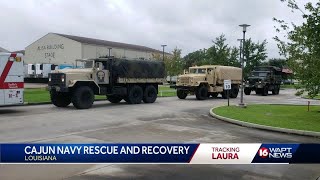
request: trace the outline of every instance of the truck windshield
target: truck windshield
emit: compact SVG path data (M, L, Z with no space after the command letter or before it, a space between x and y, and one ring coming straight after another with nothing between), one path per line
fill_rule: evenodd
M266 77L270 74L267 72L253 72L252 71L251 76L262 77Z
M77 60L76 63L76 68L80 69L85 68L93 68L93 61L89 61L85 60L87 61Z
M189 72L192 74L205 74L206 73L206 69L205 68L201 68L197 69L192 68L192 70L191 68Z

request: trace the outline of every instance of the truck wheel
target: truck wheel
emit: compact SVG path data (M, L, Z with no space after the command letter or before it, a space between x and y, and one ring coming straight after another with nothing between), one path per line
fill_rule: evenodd
M88 109L92 107L94 100L94 94L91 88L87 86L83 86L76 89L73 95L72 102L74 106L78 109Z
M208 90L206 86L201 86L197 88L196 93L196 98L199 100L204 100L208 98Z
M244 91L245 95L250 95L251 93L251 89L249 88L245 88Z
M227 95L227 91L225 90L224 89L222 93L221 91L221 94L223 99L227 99L228 98Z
M280 86L276 85L272 91L273 96L274 95L278 95L280 90Z
M264 89L256 89L255 91L257 95L262 93L262 90Z
M60 92L51 91L50 94L50 96L52 104L53 104L57 107L67 107L71 102L71 95L70 97L69 93L58 93Z
M279 86L278 84L277 89L276 95L279 95L280 89L280 84Z
M232 88L230 94L230 98L237 98L239 92L239 88L236 86L232 86Z
M187 97L188 93L186 91L178 89L177 91L177 95L179 99L185 99Z
M157 89L152 85L150 85L146 87L144 92L143 101L145 103L154 103L156 101L157 97Z
M212 92L212 97L215 98L217 98L218 94L219 93L214 92L213 94Z
M114 103L118 103L123 99L121 97L114 95L110 95L112 96L108 96L107 99L110 101L108 102Z
M268 86L264 86L262 90L262 96L267 96L268 94Z
M141 87L136 85L133 86L132 85L129 89L128 95L127 99L128 97L128 103L131 104L140 104L142 100L143 96L143 91Z

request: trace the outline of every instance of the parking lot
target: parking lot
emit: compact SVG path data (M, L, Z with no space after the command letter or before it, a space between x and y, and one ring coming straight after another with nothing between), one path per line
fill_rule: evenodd
M72 106L65 108L57 108L51 105L1 107L0 112L0 143L18 143L23 142L46 143L93 143L126 142L130 143L141 142L167 142L226 143L319 143L320 139L310 137L293 135L252 129L231 124L215 119L208 115L210 107L228 104L227 100L219 98L202 101L197 101L193 95L184 100L180 100L176 97L159 98L154 104L129 105L124 102L117 104L112 104L107 101L96 102L90 110L77 110ZM200 177L208 179L315 179L320 176L320 166L314 165L185 165L128 165L104 164L102 165L0 165L0 179L59 179L63 178L72 179L129 179L133 177L141 179L185 179L195 179ZM289 89L280 92L279 96L258 96L254 94L250 96L245 96L245 103L269 103L306 104L308 100L294 96L294 90ZM238 104L239 98L231 100L231 104ZM320 105L319 101L311 100L312 105Z

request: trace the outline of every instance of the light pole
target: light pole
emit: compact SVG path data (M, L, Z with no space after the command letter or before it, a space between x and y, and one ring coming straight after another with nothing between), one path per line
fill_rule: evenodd
M241 67L242 71L241 80L241 95L240 100L239 107L246 107L243 101L244 85L244 75L243 77L244 71L244 55L245 35L247 27L251 26L247 24L240 24L242 25L238 25L243 28L243 33L242 48L242 58L240 55L241 61Z
M242 50L242 43L243 39L236 39L240 42L239 51L239 58L240 66L241 68L241 64Z
M113 48L109 47L108 50L109 48L109 58L111 54L111 49Z
M163 62L164 60L164 50L167 45L161 45L163 48Z

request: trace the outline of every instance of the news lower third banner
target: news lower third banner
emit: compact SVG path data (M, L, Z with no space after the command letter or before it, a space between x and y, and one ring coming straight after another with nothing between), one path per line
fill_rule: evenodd
M283 164L306 163L320 163L320 144L261 144L257 143L245 144L195 144L190 144L0 144L0 164L29 164L54 163L58 164L79 163L77 164L90 163L94 164L103 163L128 163L137 164L141 163L160 164L247 164L264 163Z

